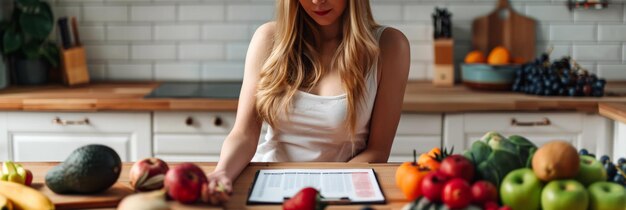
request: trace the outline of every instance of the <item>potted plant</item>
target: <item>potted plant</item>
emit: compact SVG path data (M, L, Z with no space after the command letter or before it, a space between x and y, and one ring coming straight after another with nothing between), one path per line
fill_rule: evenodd
M17 84L29 85L42 84L47 82L49 69L58 67L59 63L59 50L55 43L48 40L48 37L54 26L54 17L50 6L47 2L39 0L14 0L13 11L10 21L3 21L0 25L0 29L2 32L2 46L1 51L12 63L13 71Z

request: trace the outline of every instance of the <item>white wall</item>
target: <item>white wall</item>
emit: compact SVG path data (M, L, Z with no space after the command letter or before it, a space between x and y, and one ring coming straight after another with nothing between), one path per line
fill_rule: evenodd
M240 80L243 74L243 63L249 40L252 34L259 25L273 18L274 0L51 0L57 16L74 15L79 17L82 37L86 44L91 74L94 79L117 80L184 80L188 81L211 80ZM555 46L554 56L571 55L590 70L608 79L626 80L626 0L612 0L608 10L577 10L569 13L564 0L512 0L513 5L519 12L535 18L539 21L537 36L537 50L542 51L549 45ZM382 24L393 26L403 31L411 41L411 79L428 79L432 77L432 27L431 14L436 6L446 6L453 14L455 39L457 44L456 59L460 61L469 50L471 20L492 10L495 5L495 0L371 0L375 18Z

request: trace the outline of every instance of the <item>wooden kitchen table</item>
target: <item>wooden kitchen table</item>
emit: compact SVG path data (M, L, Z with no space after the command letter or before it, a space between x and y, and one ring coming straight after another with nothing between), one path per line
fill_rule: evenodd
M229 202L222 207L218 207L205 205L201 206L194 206L182 205L172 201L171 203L172 209L248 209L281 209L281 205L258 205L246 206L246 202L251 185L256 172L261 169L309 168L322 169L326 168L330 169L335 168L372 168L375 170L378 180L386 199L387 204L383 205L371 205L375 209L400 209L408 202L401 193L400 189L395 186L395 172L399 164L378 164L356 163L251 163L234 183L234 189L233 194ZM21 163L25 168L29 169L33 172L35 184L44 182L45 175L48 170L59 163ZM123 170L118 181L128 185L128 171L133 163L124 163ZM343 206L333 205L326 208L330 210L335 209L361 209L365 205L345 205ZM217 163L197 163L206 173L211 172ZM171 168L175 163L169 163Z

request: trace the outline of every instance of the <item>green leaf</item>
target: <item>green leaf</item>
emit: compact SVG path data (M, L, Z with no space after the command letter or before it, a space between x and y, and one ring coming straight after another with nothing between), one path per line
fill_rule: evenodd
M46 43L41 49L41 54L48 62L51 66L55 68L58 67L60 58L59 57L59 52L57 46L52 43Z
M41 2L38 0L16 0L17 3L24 6L33 6L38 4Z
M4 45L3 51L5 55L14 52L20 48L22 44L22 38L19 33L18 33L14 30L10 30L5 31L3 38L3 47Z
M43 39L47 38L53 29L54 23L51 10L48 4L41 3L37 8L35 13L24 13L19 17L20 26L25 33L35 38Z

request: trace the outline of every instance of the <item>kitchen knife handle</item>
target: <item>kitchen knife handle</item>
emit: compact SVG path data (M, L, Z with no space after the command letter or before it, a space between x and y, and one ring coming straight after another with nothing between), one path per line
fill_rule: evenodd
M64 49L67 49L71 48L71 39L68 26L68 21L67 17L62 17L57 21L61 37L62 45Z
M74 46L81 46L82 44L80 40L79 35L77 19L75 16L72 16L71 19L72 33L75 41Z

